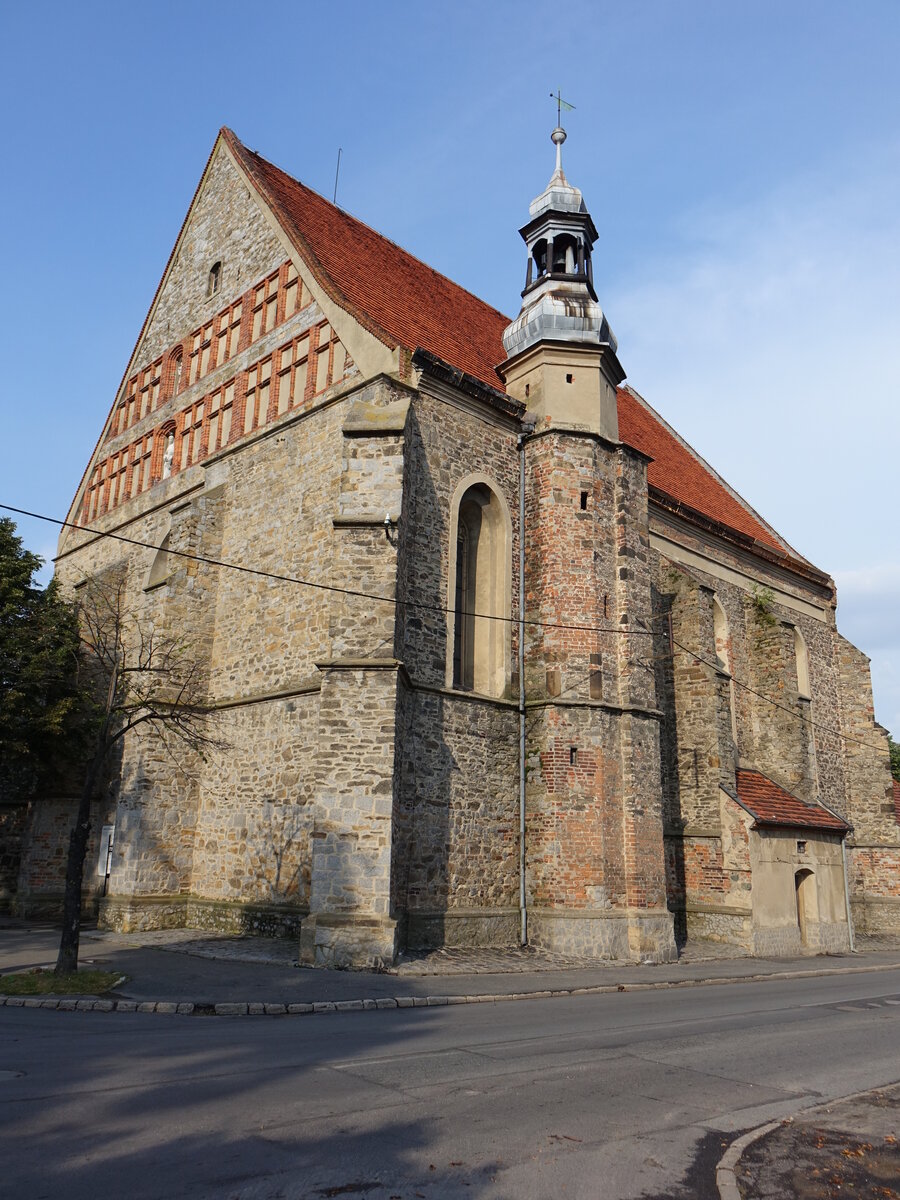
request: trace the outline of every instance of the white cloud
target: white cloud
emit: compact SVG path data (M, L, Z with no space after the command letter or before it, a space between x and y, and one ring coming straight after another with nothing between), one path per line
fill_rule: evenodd
M878 718L900 733L900 556L897 552L897 457L900 391L900 146L869 147L855 162L830 163L828 173L781 183L730 211L710 205L680 218L677 243L666 259L638 264L637 277L608 298L624 363L634 384L801 553L838 576L841 630L872 657Z

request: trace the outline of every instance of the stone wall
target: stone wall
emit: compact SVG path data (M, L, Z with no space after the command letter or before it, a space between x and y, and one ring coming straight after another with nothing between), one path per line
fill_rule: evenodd
M16 896L22 853L23 839L28 827L28 810L26 804L0 805L0 912L9 910Z
M16 895L9 905L16 914L25 916L58 917L62 911L69 837L77 810L78 798L45 796L29 804L27 827L23 835ZM82 893L84 909L88 915L96 912L105 878L97 872L102 825L113 822L113 809L104 801L98 801L91 808L91 831L86 851Z
M169 274L135 352L135 366L151 361L209 316L218 311L231 295L235 300L260 277L275 269L285 257L284 246L263 214L226 149L220 145L213 158L195 201L191 216L169 267ZM206 298L208 273L215 260L223 263L221 287L215 296Z
M845 747L847 786L846 816L854 828L848 840L852 910L856 928L860 933L900 932L900 830L894 806L886 731L875 722L868 659L859 650L841 637L836 637L836 649L840 665L843 728L846 734Z

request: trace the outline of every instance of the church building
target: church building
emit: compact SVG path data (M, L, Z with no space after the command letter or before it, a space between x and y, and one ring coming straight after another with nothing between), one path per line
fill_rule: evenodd
M245 147L229 129L221 129L70 511L55 568L67 593L111 572L124 581L129 610L149 627L186 637L199 657L208 719L223 745L202 759L172 757L138 729L129 735L95 815L85 883L104 925L123 930L185 926L297 936L303 963L331 966L389 965L404 948L531 945L578 956L666 962L686 938L714 939L759 955L848 950L856 932L900 931L900 824L893 800L886 732L875 722L867 658L836 631L834 581L800 555L701 458L626 380L591 254L599 236L582 195L562 170L563 130L557 127L551 180L524 212L522 305L512 321ZM21 912L60 900L71 800L46 796L33 805L17 892Z

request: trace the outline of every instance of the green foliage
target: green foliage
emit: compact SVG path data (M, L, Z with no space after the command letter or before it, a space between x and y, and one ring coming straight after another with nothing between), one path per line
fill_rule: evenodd
M0 799L27 801L74 748L83 711L78 681L79 633L74 607L61 599L54 582L44 591L34 584L34 576L42 564L41 558L25 549L10 518L0 518Z
M894 780L900 781L900 743L894 741L890 735L888 736L890 755L890 761L891 773Z
M57 974L52 971L36 968L29 971L9 973L0 976L0 994L25 996L44 995L96 995L108 991L124 978L119 973L99 970L86 970Z
M761 625L768 627L774 627L777 623L777 619L772 610L775 597L771 589L754 584L751 590L751 602L757 622Z

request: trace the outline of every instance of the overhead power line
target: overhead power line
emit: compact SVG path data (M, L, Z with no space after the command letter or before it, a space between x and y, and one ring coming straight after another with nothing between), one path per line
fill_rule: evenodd
M310 580L167 547L168 554L203 564L275 581L370 601L447 615L457 611L447 606L387 596ZM626 636L650 637L665 636L676 646L700 663L718 671L719 665L679 642L668 630L628 629L612 626L559 623L527 618L520 622L519 618L499 615L464 611L463 615L479 619L546 629ZM0 502L1 510L141 548L158 551L160 547L154 543L52 517ZM807 718L731 675L733 684L787 714L793 719L847 742L851 742L879 753L883 753L883 748ZM662 618L665 614L651 614L650 621ZM591 671L584 678L590 678Z
M397 598L310 580L167 547L167 554L200 563L272 580L382 603L444 614L455 612L455 608L414 600ZM0 503L0 509L127 544L156 551L160 548L158 544L56 518ZM652 630L637 630L579 624L557 623L525 618L524 625L557 630L615 634L619 636L655 636ZM464 615L477 619L492 620L517 625L521 622L516 617L465 611Z

